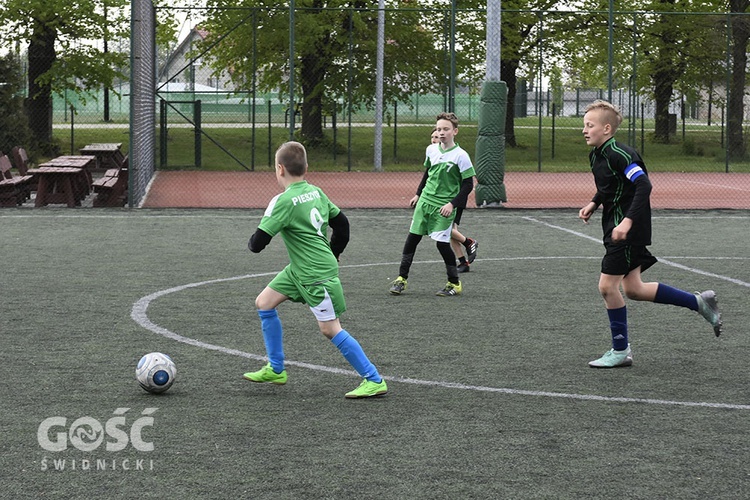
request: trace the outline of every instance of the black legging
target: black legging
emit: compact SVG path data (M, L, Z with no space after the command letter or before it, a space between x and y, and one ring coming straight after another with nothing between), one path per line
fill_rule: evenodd
M409 272L417 247L423 236L409 233L406 240L402 254L402 258L399 270L399 275L407 280ZM450 282L456 284L459 282L455 255L449 242L437 242L436 245L444 261L448 278Z

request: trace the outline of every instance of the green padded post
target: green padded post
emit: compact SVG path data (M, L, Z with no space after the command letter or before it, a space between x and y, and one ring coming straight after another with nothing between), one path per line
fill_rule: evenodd
M507 86L505 82L488 82L483 83L480 99L478 131L475 153L475 168L477 180L475 191L476 203L478 207L500 207L507 199L504 182L505 162L505 138L504 134L507 99Z

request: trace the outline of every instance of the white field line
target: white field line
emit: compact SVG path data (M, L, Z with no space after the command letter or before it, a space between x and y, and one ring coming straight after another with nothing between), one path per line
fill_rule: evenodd
M384 376L387 380L401 383L441 388L534 397L545 397L574 400L597 401L609 403L632 403L658 405L741 410L750 410L750 405L725 403L679 401L643 398L615 397L598 395L525 390L472 385L443 381L424 380L398 376ZM143 328L170 339L193 346L235 356L262 361L267 360L265 356L259 355L204 342L177 334L152 322L148 317L147 310L151 302L166 295L205 285L275 275L276 271L265 273L245 275L211 280L183 285L155 292L136 301L131 312L131 318ZM338 368L290 360L286 360L288 365L324 372L349 376L357 376L355 372ZM374 263L340 267L395 266L399 263ZM546 259L550 257L536 257L532 258L498 259L491 260L515 260ZM575 257L579 258L596 258L594 257ZM567 257L551 257L561 259Z
M683 265L664 258L660 256L659 261L670 266L697 274L719 279L733 283L742 286L750 288L750 283L730 277L717 274ZM546 222L537 219L533 217L524 217L524 219L558 230L583 238L591 240L601 244L601 239L598 239L586 234Z

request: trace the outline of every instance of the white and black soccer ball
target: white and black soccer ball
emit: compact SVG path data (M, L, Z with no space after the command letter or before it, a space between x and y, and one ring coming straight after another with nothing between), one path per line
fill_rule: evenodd
M143 356L138 363L136 369L136 378L141 387L145 390L151 393L162 393L169 389L174 382L176 374L176 366L169 356L159 352L152 352Z

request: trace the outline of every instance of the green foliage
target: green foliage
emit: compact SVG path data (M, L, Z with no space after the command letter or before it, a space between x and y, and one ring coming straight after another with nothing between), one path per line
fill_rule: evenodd
M316 140L322 133L320 126L324 110L330 111L335 105L342 114L348 105L372 107L375 90L377 39L377 10L368 5L337 1L327 2L324 9L320 2L297 2L295 14L294 50L295 54L295 98L302 100L303 135ZM241 8L217 10L206 20L205 27L209 32L205 45L221 42L210 54L213 67L218 72L231 66L234 83L244 89L265 92L278 90L280 99L289 101L289 11L273 2L261 0L247 0L238 4ZM435 47L435 39L443 28L429 13L408 9L387 12L385 31L385 103L404 101L414 92L435 92L444 81L444 61ZM227 0L209 0L208 7L226 7ZM389 1L391 8L399 6Z
M1 33L0 44L11 48L19 44L25 44L39 36L41 26L55 31L55 61L38 80L39 85L48 86L55 92L69 91L78 92L103 86L111 86L115 78L125 76L129 47L126 41L129 35L129 0L88 0L72 2L61 0L6 0L4 8L0 8ZM108 51L104 52L102 44L104 40L108 40Z
M31 133L28 126L28 120L23 108L23 98L22 87L23 81L18 62L12 54L0 58L0 152L8 155L14 146L22 146L30 153L34 150L31 140Z

